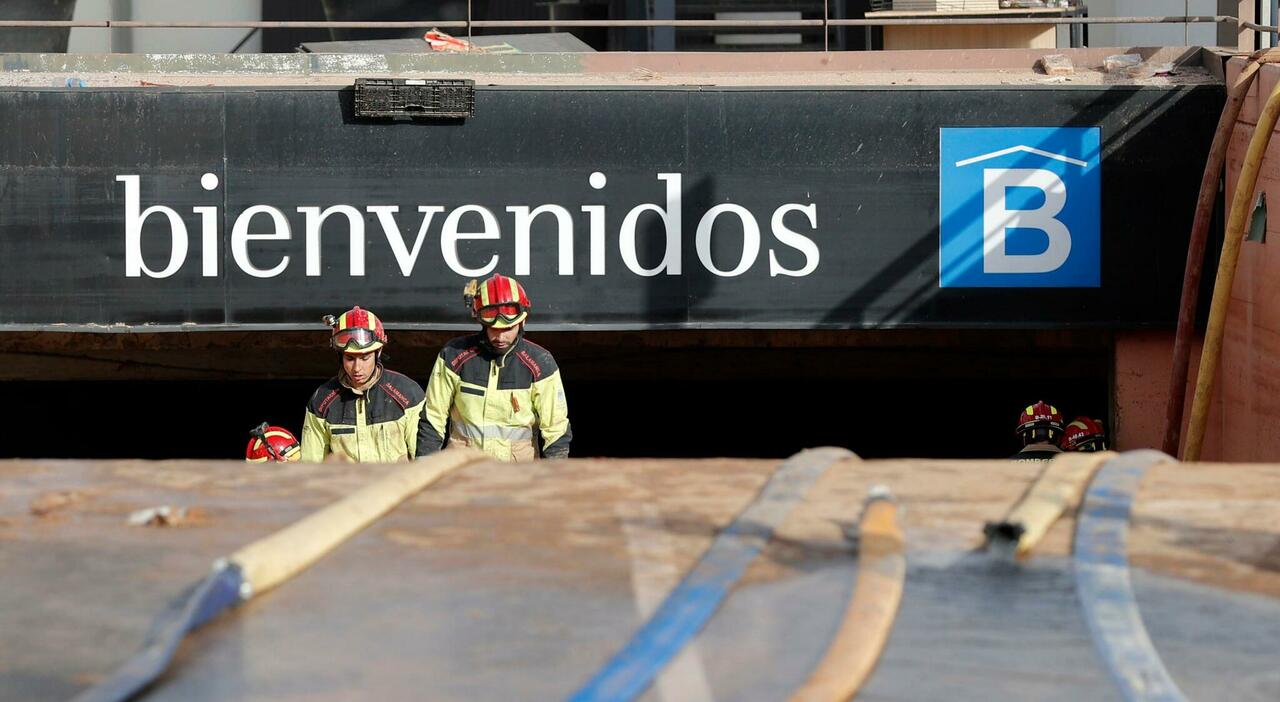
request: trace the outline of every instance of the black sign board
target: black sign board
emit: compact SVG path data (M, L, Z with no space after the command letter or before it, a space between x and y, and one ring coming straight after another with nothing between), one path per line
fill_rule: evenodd
M317 327L321 316L357 304L377 311L394 329L470 327L460 299L464 283L496 271L517 276L530 291L537 328L808 328L1142 326L1172 324L1200 173L1224 95L1222 86L1025 88L477 88L475 117L442 123L356 119L350 89L162 89L14 90L0 94L6 125L0 132L0 328L218 327L222 326ZM944 127L1099 127L1101 150L1101 266L1099 287L941 287L939 283L939 134Z

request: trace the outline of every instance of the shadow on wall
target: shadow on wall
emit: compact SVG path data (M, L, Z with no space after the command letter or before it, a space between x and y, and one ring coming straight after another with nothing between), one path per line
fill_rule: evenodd
M66 53L70 32L70 28L0 28L0 53ZM77 0L4 0L0 5L0 20L35 20L68 21L72 20Z

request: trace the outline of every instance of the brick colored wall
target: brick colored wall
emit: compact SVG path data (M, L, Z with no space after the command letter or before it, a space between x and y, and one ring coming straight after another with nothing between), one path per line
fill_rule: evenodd
M1115 401L1113 423L1113 446L1120 451L1144 448L1161 448L1167 407L1167 394L1171 369L1174 331L1119 332L1115 338L1114 372ZM1202 454L1206 459L1221 456L1221 433L1222 419L1220 394L1216 392L1209 419L1209 429ZM1185 398L1185 418L1189 417L1195 379L1200 357L1200 339L1192 347L1191 364Z
M1280 461L1280 139L1274 139L1267 152L1256 189L1264 193L1276 214L1268 219L1266 243L1243 242L1228 313L1222 354L1202 459L1207 460L1244 461ZM1116 446L1123 449L1160 445L1173 337L1171 332L1118 334L1115 358L1116 398ZM1280 66L1265 66L1242 109L1228 148L1226 208L1234 195L1236 182L1261 106L1280 80ZM1228 81L1234 81L1244 62L1233 58L1228 68ZM1199 356L1198 346L1193 355L1189 386L1193 385ZM1186 407L1189 416L1191 405L1189 392ZM1206 271L1205 276L1212 278L1217 271Z

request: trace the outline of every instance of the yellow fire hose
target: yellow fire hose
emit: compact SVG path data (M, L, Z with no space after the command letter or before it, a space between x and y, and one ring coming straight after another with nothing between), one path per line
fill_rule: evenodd
M275 533L241 548L227 559L241 568L247 590L240 593L246 598L259 594L285 581L314 563L331 550L394 508L402 502L463 465L485 459L485 453L472 449L450 449L421 460L412 462L322 509Z
M1251 206L1260 168L1280 114L1280 83L1276 84L1260 114L1251 138L1233 197L1215 283L1209 317L1197 378L1184 455L1185 461L1199 461L1207 424L1211 393L1219 363L1227 314L1244 232L1251 215Z
M1001 522L989 523L985 528L988 552L1012 560L1025 559L1067 508L1078 502L1093 475L1104 462L1117 454L1111 452L1064 453L1049 461L1037 479Z
M1230 88L1217 126L1203 173L1189 240L1174 347L1162 451L1170 455L1177 455L1182 431L1190 356L1208 229L1213 213L1228 147L1241 108L1262 65L1280 59L1280 49L1269 49L1253 53Z
M790 702L841 702L852 699L870 675L888 641L903 593L906 569L903 534L897 520L897 505L886 491L870 495L859 524L858 554L858 573L853 594L836 635L822 659L806 681L790 698Z

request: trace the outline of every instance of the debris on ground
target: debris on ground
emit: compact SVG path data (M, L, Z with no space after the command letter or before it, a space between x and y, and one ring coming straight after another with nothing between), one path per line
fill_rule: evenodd
M424 34L423 38L429 45L433 51L442 52L471 52L473 49L471 43L466 40L457 38L443 31L433 28Z
M647 81L656 79L660 77L658 73L650 69L643 67L636 67L631 72L631 77L637 80L643 80Z
M1135 78L1146 78L1170 76L1176 75L1175 70L1175 64L1167 62L1165 63L1144 63L1134 66L1128 67L1128 76Z
M128 516L127 523L131 526L152 526L159 527L182 526L191 526L208 521L207 511L198 507L174 507L165 505L134 511Z
M30 513L35 516L40 517L48 516L54 512L79 502L86 498L82 492L71 490L63 491L51 491L42 493L32 500L29 506Z
M1120 54L1116 55L1107 56L1104 60L1103 68L1105 72L1110 73L1128 69L1140 65L1143 61L1142 57L1138 54Z
M521 53L519 49L508 43L500 43L483 46L476 45L474 42L451 35L438 29L433 28L424 34L423 38L434 52L501 54Z
M1074 74L1074 65L1070 58L1061 54L1041 56L1040 63L1040 67L1046 75L1053 76L1065 76Z

